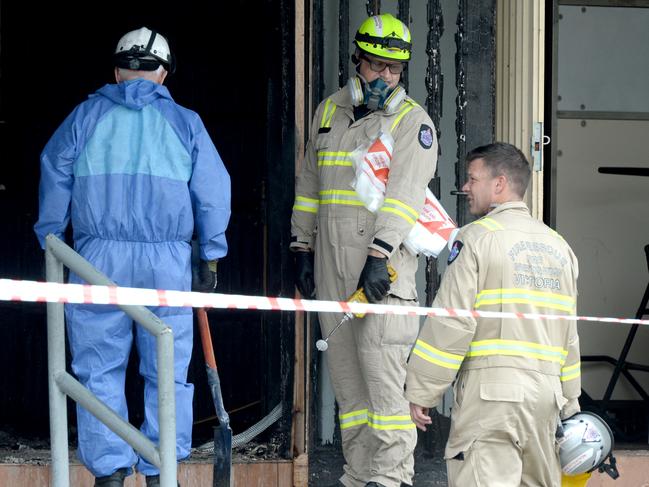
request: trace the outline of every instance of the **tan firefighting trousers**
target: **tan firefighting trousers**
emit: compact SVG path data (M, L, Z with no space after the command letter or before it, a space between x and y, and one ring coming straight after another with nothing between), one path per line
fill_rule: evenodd
M502 367L461 371L454 385L455 398L450 435L445 454L449 486L454 487L486 486L491 487L516 487L520 486L557 487L561 486L561 473L555 436L560 409L564 402L559 377L521 369Z
M338 406L343 450L346 463L341 481L346 487L364 487L367 482L374 481L389 487L399 487L401 483L411 484L414 473L413 453L417 438L415 425L410 419L408 402L404 398L404 388L407 356L419 332L419 318L414 316L367 315L363 319L356 318L344 324L329 340L327 355L329 370ZM329 225L320 225L315 255L316 287L318 299L344 300L354 292L368 252L366 238L353 231L345 231L345 222L336 221ZM342 318L342 314L321 313L319 317L323 336L327 335ZM382 303L399 305L416 303L388 295ZM397 253L406 252L400 248Z
M379 315L368 315L361 319L356 318L346 323L330 338L327 359L338 406L343 450L346 463L341 481L346 487L364 487L367 482L374 481L389 487L399 487L401 482L411 485L414 472L413 452L417 441L416 429L410 419L408 403L403 396L403 385L405 381L405 366L409 351L418 333L418 317ZM319 316L323 335L327 334L343 316L339 314L323 313ZM383 304L404 304L402 300L388 295Z

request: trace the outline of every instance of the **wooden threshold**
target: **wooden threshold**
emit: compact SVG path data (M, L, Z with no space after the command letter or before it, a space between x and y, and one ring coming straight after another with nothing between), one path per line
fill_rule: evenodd
M250 463L233 463L233 486L238 487L293 487L293 462L289 460L278 460ZM6 464L0 464L0 486L50 486L50 465L18 464ZM213 465L209 463L180 463L178 474L178 481L182 487L202 487L211 486L213 482ZM71 464L70 469L70 485L76 487L92 487L94 483L94 476L80 464ZM137 474L128 477L125 483L125 487L145 487L144 477Z

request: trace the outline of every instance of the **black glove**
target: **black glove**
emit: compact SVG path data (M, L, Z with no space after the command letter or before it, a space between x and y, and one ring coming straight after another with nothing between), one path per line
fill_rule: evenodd
M382 300L387 294L390 288L390 279L387 267L388 258L376 257L368 255L363 269L360 276L357 288L363 288L369 303L376 303Z
M296 251L295 253L295 283L301 295L305 298L309 298L313 297L315 292L314 273L314 252Z
M200 260L197 273L196 278L192 283L192 291L212 293L217 287L217 260L208 261Z

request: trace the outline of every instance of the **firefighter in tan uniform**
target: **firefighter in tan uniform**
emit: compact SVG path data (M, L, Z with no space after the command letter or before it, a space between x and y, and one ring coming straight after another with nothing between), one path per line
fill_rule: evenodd
M318 299L344 301L359 287L363 287L370 303L415 304L417 300L415 281L417 261L401 244L414 225L424 205L426 188L436 169L437 145L434 126L424 109L407 96L399 82L401 73L410 56L410 33L404 24L390 14L366 18L355 36L356 51L352 58L356 66L356 73L346 86L323 101L316 111L302 169L297 179L295 204L293 208L291 249L295 251L297 267L297 287L303 296L310 297L314 291ZM348 487L395 487L412 484L416 428L410 417L408 403L403 396L407 357L419 331L418 317L367 315L340 328L329 340L328 364L338 406L345 465L340 483ZM350 153L360 146L375 141L381 132L391 134L394 140L389 176L383 206L374 214L365 208L350 185L355 175ZM340 314L322 313L319 320L323 336L329 333L341 318ZM387 267L389 263L398 273L397 281L390 284Z
M439 403L446 388L454 381L454 398L450 434L445 453L450 486L560 486L561 473L555 437L559 417L568 417L579 410L578 398L581 389L579 343L575 321L519 318L451 317L428 317L409 358L406 389L413 421L423 430L432 422L427 411ZM570 315L576 312L578 262L569 246L556 232L531 217L522 199L530 177L529 165L522 153L510 144L496 143L475 149L468 156L468 181L462 189L468 193L471 214L485 216L462 228L453 244L445 274L433 306L484 311Z

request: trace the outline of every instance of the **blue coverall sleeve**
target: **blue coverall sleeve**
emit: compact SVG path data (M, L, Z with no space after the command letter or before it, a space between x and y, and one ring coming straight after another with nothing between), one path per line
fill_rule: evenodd
M77 156L77 149L78 131L74 122L77 109L74 110L60 126L46 145L40 158L41 175L39 189L39 218L34 227L35 232L42 248L45 248L45 238L50 232L62 239L70 219L70 204L74 179L73 166Z
M196 135L192 157L193 163L193 171L189 185L194 211L195 223L200 249L200 258L207 261L221 258L227 254L227 243L225 233L230 217L231 187L229 175L215 146L201 122L200 129Z

